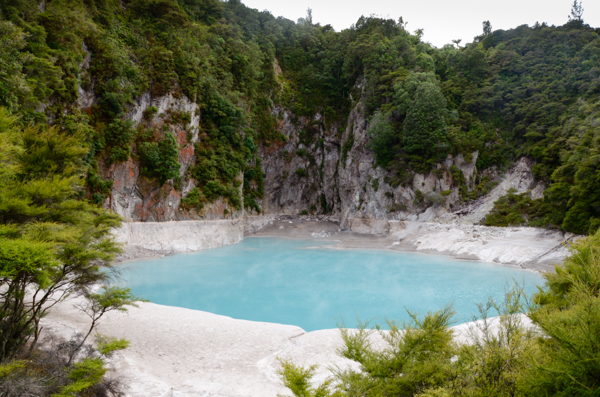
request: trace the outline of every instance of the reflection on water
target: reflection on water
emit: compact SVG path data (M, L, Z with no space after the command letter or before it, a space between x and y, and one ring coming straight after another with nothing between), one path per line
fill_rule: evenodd
M543 282L541 275L509 267L473 262L459 261L440 256L373 250L304 249L328 243L311 240L294 240L275 238L247 238L240 244L189 254L183 254L130 263L123 273L129 287L138 295L160 304L207 311L240 319L298 325L307 331L334 328L342 316L347 327L355 327L357 317L383 322L384 317L400 320L409 320L405 308L422 313L436 310L453 301L456 313L456 323L470 321L476 312L476 304L485 301L490 296L501 299L507 286L515 280L524 285L527 291L535 292L535 285Z

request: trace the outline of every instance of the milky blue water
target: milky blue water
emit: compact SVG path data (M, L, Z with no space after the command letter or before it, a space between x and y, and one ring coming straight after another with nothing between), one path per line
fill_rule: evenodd
M180 254L157 259L133 262L126 265L123 274L127 284L135 294L159 304L201 310L241 319L297 325L308 331L333 328L342 317L347 327L355 327L358 316L361 320L373 319L381 324L385 317L400 321L409 319L405 308L422 313L438 310L450 302L454 302L456 324L470 321L477 310L476 303L483 303L490 296L500 299L504 296L506 286L516 280L530 292L536 291L535 284L544 284L540 275L510 267L467 261L452 260L448 257L377 250L338 250L325 248L325 243L313 240L296 240L276 238L248 238L239 244L188 254Z

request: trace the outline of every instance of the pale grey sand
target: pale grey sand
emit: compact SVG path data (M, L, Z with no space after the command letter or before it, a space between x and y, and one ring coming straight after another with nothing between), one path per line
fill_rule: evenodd
M319 368L314 380L319 383L331 375L330 368L358 368L357 364L338 355L335 350L343 344L337 329L306 332L295 326L240 320L205 312L142 302L139 308L131 308L128 313L109 312L103 319L97 331L102 334L131 340L131 347L118 353L111 361L115 374L123 379L129 387L126 391L128 396L139 397L201 396L206 397L273 397L286 391L278 377L279 359L289 359L299 365L307 366L318 364ZM75 331L81 332L89 326L89 319L73 307L79 299L73 299L59 304L43 322L45 331L69 337ZM455 327L457 340L467 342L469 323ZM375 346L383 346L383 342L377 333L371 336Z

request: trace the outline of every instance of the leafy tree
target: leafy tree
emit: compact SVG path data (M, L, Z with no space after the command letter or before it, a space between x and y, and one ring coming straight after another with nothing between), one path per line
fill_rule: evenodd
M29 90L25 78L23 71L23 66L31 57L26 53L20 51L27 45L26 40L26 34L11 22L0 20L0 105L14 110L18 108L19 102Z
M482 22L483 28L483 35L486 36L492 33L492 28L491 24L489 20Z
M436 158L446 154L448 150L447 139L447 128L446 119L449 115L447 108L447 103L441 91L433 74L423 73L411 73L404 82L396 85L396 93L395 98L399 112L405 116L402 133L402 147L407 153L417 155L426 159Z
M110 262L119 249L110 233L110 229L120 224L120 218L77 198L82 185L82 160L79 154L83 145L75 139L71 139L56 128L51 128L39 135L34 134L32 129L26 129L24 133L15 126L16 120L0 107L0 158L3 162L0 185L0 283L3 287L0 293L0 359L5 360L12 357L30 341L30 352L40 336L40 320L55 304L71 293L83 293L93 285L104 281L108 276L101 268L110 266ZM62 143L55 151L43 147L43 141ZM39 159L44 169L28 162L32 158Z
M119 311L123 312L127 311L126 306L138 307L137 302L145 301L144 299L134 296L128 288L112 286L108 287L106 285L100 293L91 293L86 291L84 295L86 300L84 304L79 306L80 310L90 317L91 323L87 332L73 351L69 358L66 366L70 365L76 354L83 346L88 338L98 325L99 321L107 312L114 311ZM103 354L111 352L111 346L119 346L119 343L104 341L99 348Z
M138 148L142 165L142 172L147 175L158 180L162 186L168 180L173 179L179 176L180 169L178 145L174 135L168 131L160 142L142 142Z
M372 117L367 131L369 136L368 148L374 152L377 165L385 168L394 157L395 153L394 149L399 140L399 135L392 127L390 119L390 115L385 115L378 111Z
M134 134L133 127L133 122L129 120L123 120L118 118L111 122L104 132L106 143L110 150L109 161L110 163L115 162L124 162L128 160L130 156L130 146L132 142Z
M582 2L577 0L573 0L575 1L571 7L571 12L569 16L569 21L583 21L582 17L583 13L584 10L582 6Z

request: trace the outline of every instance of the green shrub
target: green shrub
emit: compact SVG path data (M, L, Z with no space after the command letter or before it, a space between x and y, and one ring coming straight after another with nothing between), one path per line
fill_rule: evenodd
M455 186L459 187L464 185L466 181L464 174L456 165L452 165L451 167L450 165L449 171L452 177L452 182L453 186Z
M565 260L564 265L555 267L556 272L545 272L546 286L533 297L538 307L529 314L535 324L540 327L544 334L544 338L539 339L540 353L535 364L530 366L524 377L523 389L526 395L584 396L593 395L599 390L598 373L600 362L600 342L597 337L600 333L600 232L570 246L570 254Z
M121 119L115 119L107 126L104 132L105 141L109 151L109 163L118 162L124 162L128 160L130 156L131 146L134 137L133 122L129 120L125 121Z
M151 106L149 107L143 111L143 120L147 121L151 121L154 116L158 111L158 110L155 106Z
M374 153L377 165L386 168L395 155L394 147L398 142L399 135L394 130L392 127L389 114L385 114L378 111L373 116L370 122L367 132L369 136L369 142L367 146ZM351 144L353 145L354 141L354 137L352 134L352 140ZM342 152L342 158L344 153Z
M180 168L178 147L177 142L174 136L171 132L167 132L159 142L141 142L138 146L138 154L140 158L141 166L141 173L151 178L158 180L162 186L168 180L173 179L179 176Z
M202 191L196 186L193 190L188 193L186 197L182 198L181 203L182 206L187 209L194 209L198 212L201 212L207 200Z
M415 192L415 195L414 204L419 205L423 204L424 200L424 195L421 191L417 189Z
M377 192L379 187L379 178L376 178L372 180L372 187L375 192Z
M487 194L495 187L500 183L497 181L491 181L485 176L481 181L469 194L469 199L476 199Z
M427 192L424 196L424 201L429 204L437 206L445 204L446 196L443 195L432 191L429 192Z
M348 154L354 145L354 133L351 129L348 139L342 144L342 147L341 158L342 166L345 167L347 160L347 158Z
M547 213L546 207L541 199L532 199L529 192L519 194L515 194L517 190L510 189L507 193L494 203L494 207L490 213L486 217L483 224L487 226L521 226L525 225L534 226L541 226L545 224L545 217Z
M295 172L295 173L298 177L303 178L308 176L308 173L306 169L302 168L298 168Z

